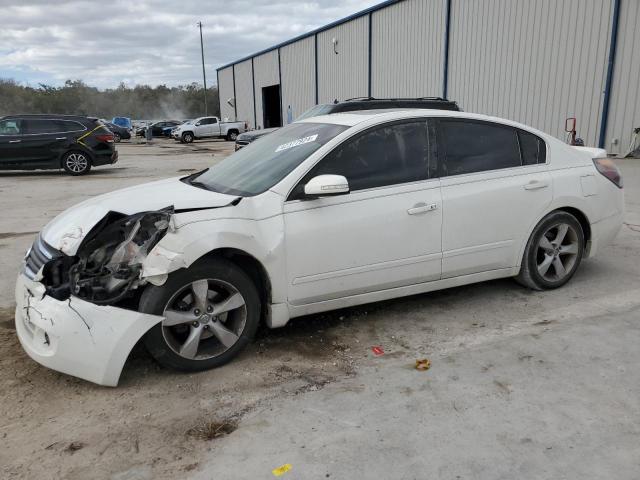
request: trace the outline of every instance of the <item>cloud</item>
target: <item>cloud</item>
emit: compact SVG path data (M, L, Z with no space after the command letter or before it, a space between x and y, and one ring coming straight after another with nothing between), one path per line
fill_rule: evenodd
M19 80L28 83L36 83L42 79L52 79L51 83L60 84L67 79L81 79L90 85L102 88L115 87L121 82L128 84L175 85L201 81L201 63L197 22L202 20L208 83L215 83L215 68L376 4L377 0L332 0L298 1L238 0L233 2L218 0L183 0L177 1L149 0L112 0L108 3L83 0L0 0L2 23L0 30L0 77L9 77L20 71Z

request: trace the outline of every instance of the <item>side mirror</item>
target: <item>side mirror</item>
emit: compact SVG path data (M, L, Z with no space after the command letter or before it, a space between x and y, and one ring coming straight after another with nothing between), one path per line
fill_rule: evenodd
M327 174L314 177L304 186L304 194L311 197L334 196L332 195L349 194L349 185L347 180L344 176Z
M565 132L574 132L576 127L576 118L574 117L570 117L565 120Z

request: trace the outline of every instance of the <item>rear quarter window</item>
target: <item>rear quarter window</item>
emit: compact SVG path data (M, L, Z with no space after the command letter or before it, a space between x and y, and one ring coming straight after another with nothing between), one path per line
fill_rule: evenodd
M518 136L522 159L522 165L530 165L546 163L546 144L542 139L533 134L518 129Z

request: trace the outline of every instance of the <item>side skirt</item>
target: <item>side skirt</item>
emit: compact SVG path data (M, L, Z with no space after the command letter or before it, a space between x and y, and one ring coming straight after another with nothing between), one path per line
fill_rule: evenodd
M500 269L466 275L434 281L351 296L297 306L289 305L289 319L305 315L344 308L401 297L413 295L485 281L516 276L519 271L519 267ZM284 326L281 320L279 326Z

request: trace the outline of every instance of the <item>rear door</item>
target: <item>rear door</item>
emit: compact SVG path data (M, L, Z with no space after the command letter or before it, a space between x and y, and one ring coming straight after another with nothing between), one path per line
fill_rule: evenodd
M442 233L443 253L442 274L444 278L487 271L512 268L518 264L523 245L533 225L552 200L552 184L546 165L546 144L542 139L530 133L497 123L463 119L439 119L438 124L438 157L443 199L443 218Z
M22 149L21 120L17 119L8 119L0 121L0 167L5 167L21 163L25 159L24 150Z
M67 133L61 132L57 121L52 119L26 118L22 121L23 130L22 143L26 163L31 164L47 164L53 161L57 160L60 144L65 142L67 138Z

